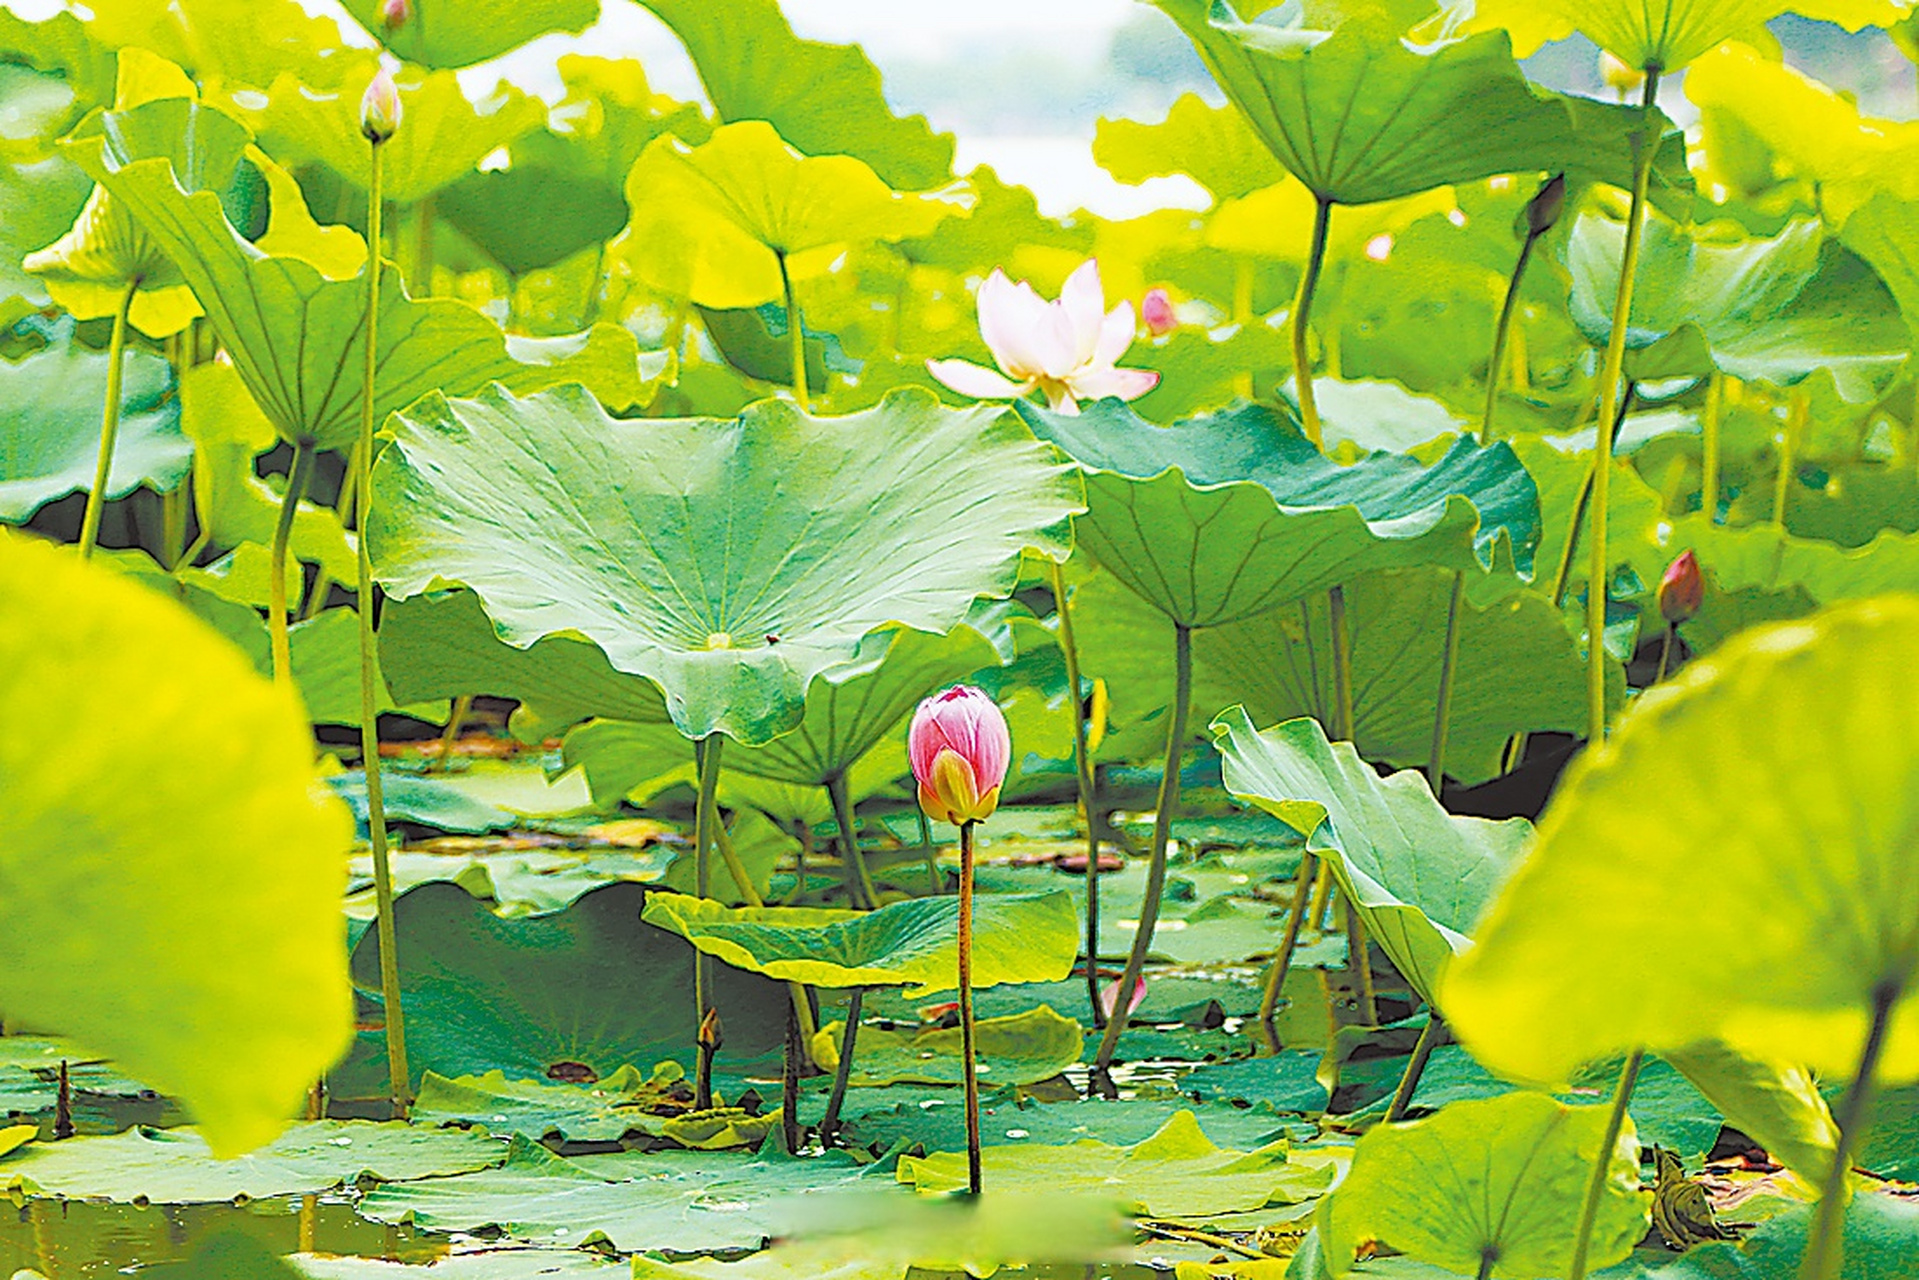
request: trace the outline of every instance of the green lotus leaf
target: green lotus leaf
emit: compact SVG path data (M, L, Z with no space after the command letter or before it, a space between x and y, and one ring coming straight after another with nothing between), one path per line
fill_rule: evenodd
M1084 1032L1079 1023L1043 1005L1015 1015L979 1019L974 1030L978 1069L983 1086L1028 1085L1052 1078L1079 1061L1084 1051ZM903 1083L959 1086L963 1075L961 1028L927 1029L901 1025L885 1028L861 1027L848 1083L867 1088ZM815 1060L824 1070L835 1070L838 1064L838 1047L845 1028L842 1020L822 1027L813 1044Z
M50 501L91 488L100 450L100 421L104 403L108 361L105 355L74 342L70 327L59 344L18 362L0 361L0 481L0 522L22 525ZM128 354L122 389L122 412L106 496L121 499L143 485L161 491L173 490L185 479L192 458L191 445L180 432L180 414L167 361L137 350Z
M1807 1244L1813 1211L1812 1206L1794 1205L1758 1224L1742 1241L1696 1247L1679 1260L1631 1273L1627 1280L1774 1280L1797 1275ZM1919 1247L1919 1215L1910 1204L1890 1194L1854 1195L1846 1210L1843 1231L1844 1256L1837 1274L1844 1280L1878 1280L1899 1275Z
M1812 1073L1802 1067L1756 1060L1722 1043L1706 1042L1665 1052L1665 1060L1680 1072L1740 1130L1815 1186L1827 1175L1839 1136L1838 1127Z
M409 1115L414 1123L425 1126L455 1124L482 1126L499 1137L515 1133L536 1141L554 1134L576 1142L617 1141L628 1133L643 1132L646 1121L656 1122L662 1117L647 1114L647 1109L665 1103L673 1086L686 1078L678 1063L660 1063L649 1076L628 1065L591 1085L508 1079L499 1071L450 1079L428 1071Z
M457 581L479 594L501 637L518 648L559 632L576 632L602 647L614 667L658 682L676 726L690 738L723 732L745 744L759 745L799 724L812 677L856 655L865 633L887 622L941 632L962 620L976 596L1010 590L1025 546L1057 553L1077 497L1073 478L997 409L947 410L925 393L896 392L874 409L839 419L813 418L780 401L751 406L740 419L614 421L577 389L519 399L496 388L476 400L429 400L402 416L373 476L378 499L369 525L380 581L399 598Z
M533 5L511 0L410 0L408 19L396 30L388 30L381 18L381 0L345 0L344 9L395 54L408 62L435 68L457 68L492 59L548 32L580 33L600 17L594 0L549 0Z
M32 161L40 159L46 145L69 130L91 109L111 103L118 70L114 53L102 44L92 24L69 12L55 12L42 21L32 21L9 10L0 14L0 95L7 100L7 117L0 129L0 147L11 160Z
M750 307L783 299L782 262L810 252L816 259L844 244L928 236L945 218L965 214L971 202L963 186L922 193L901 193L889 187L865 161L850 155L801 156L765 121L743 121L716 129L707 141L692 147L671 136L659 137L645 149L626 182L626 195L633 216L616 247L652 287L715 308Z
M1477 1274L1507 1280L1537 1280L1566 1274L1584 1191L1596 1161L1607 1161L1607 1177L1593 1226L1590 1259L1596 1268L1624 1260L1649 1228L1651 1196L1638 1189L1639 1143L1629 1118L1610 1151L1603 1150L1608 1107L1569 1107L1541 1094L1516 1093L1492 1099L1453 1103L1427 1119L1380 1126L1358 1140L1347 1177L1321 1207L1318 1221L1322 1256L1334 1276L1350 1272L1360 1247L1373 1241L1457 1275Z
M645 921L677 934L731 966L779 979L826 987L905 985L907 998L916 1000L957 988L958 899L951 897L907 899L867 912L795 907L729 908L711 900L676 894L654 893L645 904ZM984 894L975 901L973 979L975 987L1064 979L1077 957L1076 914L1066 893Z
M183 68L202 84L223 81L255 86L270 85L281 71L298 71L317 89L339 88L339 76L358 71L365 64L345 51L337 21L309 13L295 0L172 0L161 6L142 0L102 0L89 6L88 30L96 40L116 49L132 46L149 51Z
M771 897L771 877L781 862L800 853L800 841L756 808L741 808L734 814L727 830L739 859L761 901ZM677 851L657 882L677 894L697 894L698 876L697 860L689 846ZM727 864L708 857L718 864L709 866L708 898L725 906L745 906L749 902Z
M1284 411L1251 404L1165 428L1147 422L1118 401L1107 399L1077 415L1059 415L1026 403L1017 408L1037 435L1057 445L1085 471L1090 512L1076 525L1080 542L1106 569L1176 622L1187 627L1212 627L1255 615L1373 569L1435 564L1480 575L1497 563L1531 571L1531 548L1538 538L1536 489L1515 455L1503 443L1483 446L1461 438L1431 467L1405 456L1377 454L1351 466L1335 465L1305 440Z
M644 0L645 5L672 29L692 56L707 95L723 121L765 120L798 150L815 156L848 155L870 164L887 184L904 189L938 185L950 178L954 146L952 135L935 133L921 115L903 119L893 115L882 94L878 71L858 46L828 44L795 37L776 0L740 0L716 6L700 0Z
M1242 708L1232 708L1212 723L1229 791L1281 819L1308 838L1308 847L1326 856L1341 887L1367 920L1368 936L1384 949L1418 994L1436 1004L1441 975L1457 954L1468 950L1475 924L1533 831L1523 818L1499 822L1451 815L1441 808L1421 775L1408 769L1382 779L1347 743L1329 743L1318 721L1301 717L1260 733Z
M1824 605L1896 591L1919 592L1919 536L1887 528L1861 547L1850 547L1818 539L1798 537L1769 523L1735 528L1709 521L1700 512L1676 519L1660 541L1646 541L1631 557L1641 577L1651 582L1682 549L1694 550L1716 595L1721 592L1772 597L1782 594L1803 593L1802 601Z
M314 724L360 725L361 721L360 656L358 644L358 616L351 606L337 606L296 622L290 629L292 672L308 717ZM392 699L379 671L377 651L374 659L377 715L398 712L433 722L445 720L448 706L444 700L418 700L401 705Z
M165 1204L207 1203L313 1193L354 1184L357 1180L396 1181L468 1173L501 1163L506 1150L482 1132L438 1131L398 1123L328 1120L293 1125L267 1145L240 1158L215 1159L204 1136L192 1128L160 1129L137 1125L112 1136L80 1136L62 1142L37 1144L0 1164L0 1184L42 1196Z
M1919 234L1915 234L1912 204L1887 193L1879 193L1848 218L1840 237L1844 245L1869 263L1896 300L1910 333L1919 333Z
M11 1019L78 1037L188 1105L221 1157L267 1142L345 1041L350 1016L337 909L349 832L342 808L316 787L310 732L292 697L259 677L243 655L177 606L107 569L82 565L63 551L13 535L0 538L0 819L0 883L9 925L0 934L0 1004ZM129 709L168 727L164 736L125 733Z
M1708 3L1692 3L1687 0L1596 0L1475 0L1471 7L1456 3L1447 6L1465 15L1469 30L1503 29L1511 33L1517 52L1526 57L1544 43L1580 32L1631 67L1676 72L1728 39L1788 12L1840 25L1850 31L1893 24L1905 11L1896 0L1798 0L1792 4L1773 0L1712 0Z
M1701 239L1656 216L1646 221L1628 336L1627 376L1640 379L1698 376L1716 369L1740 378L1785 385L1798 382L1821 368L1831 371L1841 395L1854 402L1874 399L1903 364L1911 341L1890 291L1858 256L1826 238L1820 221L1793 221L1772 238L1718 243ZM1593 211L1580 214L1565 245L1571 281L1570 314L1592 344L1603 347L1608 339L1623 242L1624 224Z
M1875 989L1895 994L1880 1071L1891 1084L1919 1078L1919 999L1914 998L1919 881L1910 874L1919 744L1909 712L1919 688L1908 654L1919 639L1919 597L1889 596L1834 607L1806 621L1755 629L1688 667L1669 685L1643 697L1605 747L1582 757L1561 782L1530 855L1508 882L1478 931L1480 945L1453 967L1440 994L1450 1022L1481 1062L1517 1078L1551 1081L1590 1059L1639 1045L1657 1051L1717 1038L1759 1059L1801 1062L1834 1077L1855 1072ZM1706 953L1686 943L1716 922L1737 920L1753 946Z
M1324 1192L1332 1181L1332 1164L1289 1159L1289 1146L1283 1139L1248 1153L1222 1149L1205 1136L1191 1111L1179 1111L1151 1137L1129 1147L1089 1139L1062 1146L990 1146L983 1151L984 1183L995 1195L1077 1192L1119 1201L1132 1210L1158 1219L1256 1210L1268 1205L1300 1203ZM901 1157L896 1177L921 1191L952 1192L967 1185L967 1156L963 1152Z
M1093 144L1094 159L1120 182L1137 184L1158 176L1187 173L1221 201L1245 195L1283 180L1287 173L1241 114L1230 106L1215 106L1190 93L1177 98L1161 123L1147 124L1125 118L1099 120Z
M36 157L15 162L0 160L0 303L5 303L0 318L10 323L27 309L44 307L52 301L44 282L20 266L25 255L57 239L73 223L88 199L93 186L84 175L58 157Z

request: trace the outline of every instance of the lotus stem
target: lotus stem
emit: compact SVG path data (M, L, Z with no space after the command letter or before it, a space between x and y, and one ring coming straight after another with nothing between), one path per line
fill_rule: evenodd
M782 1098L781 1109L782 1135L784 1148L789 1157L798 1155L801 1145L801 1131L798 1118L799 1084L802 1056L805 1051L795 1008L789 1006L784 1018L785 1031L782 1070Z
M1460 644L1460 626L1465 580L1464 571L1455 571L1452 582L1427 776L1435 800L1439 798L1443 789L1444 765Z
M1343 585L1334 585L1328 593L1336 724L1336 735L1339 740L1353 742L1355 737L1355 718L1350 635L1347 621Z
M339 491L335 503L335 511L343 529L354 524L357 505L360 452L357 441L347 454ZM311 618L323 610L334 581L322 561L318 567L314 584L302 615L303 619Z
M1259 1020L1267 1054L1277 1054L1281 1048L1276 1026L1276 1011L1297 945L1302 925L1309 908L1318 859L1312 852L1302 849L1296 877L1292 907L1281 943L1268 970L1259 1011Z
M1717 523L1721 460L1721 432L1725 398L1725 379L1723 374L1716 370L1710 375L1702 418L1703 452L1702 510L1710 523Z
M1291 319L1291 345L1297 395L1303 429L1307 438L1317 447L1323 444L1321 423L1316 405L1309 348L1309 323L1311 307L1325 259L1332 201L1324 196L1317 198L1310 248L1301 279Z
M1668 623L1662 638L1660 657L1654 684L1663 683L1668 673L1670 660L1677 628L1677 623Z
M1492 1280L1494 1269L1498 1259L1498 1250L1490 1245L1482 1250L1479 1267L1476 1274L1477 1280Z
M283 684L292 684L287 578L289 541L298 506L309 484L317 453L315 446L308 441L295 445L270 549L269 622L274 679Z
M933 842L930 820L922 808L916 808L922 855L927 870L929 894L937 897L943 890L943 878L940 871L937 852Z
M845 773L839 773L828 779L826 786L831 799L840 833L840 840L845 866L848 893L856 908L870 910L879 906L877 890L859 848L855 814Z
M1342 892L1348 948L1348 968L1357 980L1359 1008L1363 1026L1376 1026L1378 1022L1377 1005L1364 920L1350 892Z
M391 1104L394 1117L405 1120L410 1103L410 1081L401 995L393 894L380 763L377 711L375 605L367 530L370 511L378 342L383 155L381 141L372 141L368 203L366 337L357 469L354 473L357 517L357 602L361 705L361 743L367 795L369 836L375 879L376 917ZM276 569L275 582L284 579Z
M1771 523L1778 529L1784 531L1786 511L1798 444L1803 434L1809 411L1809 395L1802 386L1794 389L1790 396L1788 415L1782 435L1775 484Z
M1061 562L1049 559L1052 589L1059 621L1059 644L1064 658L1074 730L1074 753L1079 803L1087 828L1086 909L1086 979L1094 1026L1103 1028L1105 1020L1101 1004L1098 977L1098 839L1094 816L1094 781L1089 757L1087 714L1081 691L1081 674L1069 602Z
M808 854L811 849L812 833L810 824L803 818L797 818L795 822L795 836L799 843L799 848L796 853L795 880L793 888L782 900L781 905L794 905L804 892L806 883Z
M1437 1010L1429 1007L1427 1023L1421 1033L1384 1117L1384 1123L1392 1123L1403 1119L1415 1095L1420 1080L1432 1054L1443 1038L1445 1029L1443 1020Z
M1655 103L1662 69L1655 65L1645 68L1641 127L1634 139L1634 174L1620 274L1601 379L1601 399L1597 423L1603 432L1613 421L1617 407L1652 165L1658 148ZM1609 440L1604 448L1595 447L1593 470L1593 508L1587 617L1589 742L1598 745L1606 734L1606 702L1604 633L1610 564L1607 541L1612 450Z
M1568 1280L1585 1280L1592 1233L1610 1170L1612 1155L1620 1134L1644 1056L1643 1049L1636 1049L1627 1057L1616 1085L1603 1138L1585 1192L1578 1221Z
M713 835L723 861L742 898L751 908L763 908L765 903L739 855L723 818L717 818L713 823ZM812 1066L810 1042L817 1029L811 1003L807 996L805 985L798 981L788 981L788 987L795 1017L802 1035L800 1057L802 1063Z
M1175 623L1175 694L1169 726L1165 764L1158 798L1147 883L1137 931L1118 987L1113 1016L1108 1020L1094 1062L1094 1074L1103 1074L1109 1069L1122 1031L1129 1021L1125 1007L1140 978L1152 941L1165 885L1171 829L1178 808L1180 759L1185 741L1192 685L1192 643L1190 627Z
M1868 1125L1877 1067L1887 1035L1892 1012L1902 993L1902 983L1891 980L1880 983L1872 992L1870 1020L1858 1067L1835 1117L1840 1130L1839 1141L1821 1188L1821 1193L1799 1274L1799 1280L1836 1280L1843 1258L1845 1212L1850 1199L1848 1181L1853 1153L1858 1147Z
M791 356L792 384L795 400L802 411L810 412L810 401L808 392L804 335L793 285L784 253L776 253L782 286L788 339Z
M1234 259L1232 318L1234 325L1244 326L1250 324L1254 317L1254 264L1250 258L1242 255ZM1251 369L1243 369L1234 374L1234 393L1249 400L1254 396L1254 379ZM1099 1017L1096 1000L1095 1016Z
M1516 312L1521 285L1536 244L1545 229L1533 230L1529 227L1512 270L1495 326L1488 367L1486 397L1479 434L1482 440L1489 441L1495 438L1493 432L1504 361Z
M850 989L849 1000L834 1080L819 1130L822 1145L830 1149L835 1143L841 1126L840 1115L850 1078L851 1067L861 1018L865 987L855 986ZM968 959L970 977L970 955Z
M960 825L961 870L959 888L958 943L958 998L962 1035L964 1097L968 1155L968 1189L976 1197L982 1190L981 1143L972 977L974 848L974 821L966 821Z
M439 754L428 766L428 772L445 771L472 707L473 694L462 694L455 699L451 706L448 718L439 741Z
M694 846L696 895L703 899L710 896L710 849L714 843L713 828L716 817L716 797L723 735L710 734L696 741L698 784L695 815ZM711 1053L706 1045L708 1025L714 1011L710 962L705 953L695 948L696 1043L698 1050L695 1085L696 1105L699 1109L711 1109Z
M131 307L140 283L137 279L127 284L116 312L109 342L106 394L102 420L101 441L94 479L84 511L78 546L81 560L89 559L96 545L111 476L112 461L117 441L122 395L124 355Z

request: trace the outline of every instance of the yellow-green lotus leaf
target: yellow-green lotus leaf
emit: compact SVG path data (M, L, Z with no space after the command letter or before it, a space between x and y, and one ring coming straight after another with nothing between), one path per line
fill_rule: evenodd
M162 594L104 567L84 565L68 551L13 534L0 539L0 971L0 1005L12 1021L73 1037L115 1060L127 1073L185 1102L218 1156L232 1156L271 1139L349 1042L353 1013L339 911L352 832L348 814L315 774L310 730L293 693L262 678L242 652Z
M1478 946L1453 963L1439 992L1451 1025L1474 1056L1498 1073L1542 1082L1563 1079L1580 1064L1638 1045L1661 1053L1715 1038L1762 1060L1802 1062L1835 1079L1856 1071L1876 991L1895 994L1880 1072L1891 1083L1919 1079L1919 712L1919 595L1890 595L1841 605L1803 620L1749 631L1641 698L1606 745L1573 765L1540 823L1536 843L1477 929Z
M1790 12L1857 31L1866 26L1886 26L1898 20L1911 6L1898 0L1693 0L1451 0L1447 7L1472 31L1502 28L1511 33L1516 55L1526 58L1545 43L1581 33L1634 68L1658 68L1667 72L1677 71L1726 40Z

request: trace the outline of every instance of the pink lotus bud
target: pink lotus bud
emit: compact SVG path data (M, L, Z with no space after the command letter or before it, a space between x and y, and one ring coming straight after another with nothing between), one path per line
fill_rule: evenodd
M395 31L404 26L410 17L410 8L408 0L383 0L380 9L380 18L385 29L390 32Z
M1141 302L1141 315L1148 332L1156 337L1169 333L1179 325L1171 300L1164 288L1155 287L1144 295Z
M382 66L369 84L361 101L361 126L363 135L376 145L385 142L396 133L401 121L402 109L398 89L390 71Z
M1704 584L1702 571L1693 551L1687 550L1672 561L1663 576L1657 591L1657 603L1663 617L1670 624L1682 623L1696 615L1703 602Z
M956 825L982 820L994 813L1010 762L1010 734L1004 717L994 700L977 688L958 684L920 703L908 733L908 751L921 806L928 816Z
M1100 995L1100 1002L1103 1013L1110 1020L1114 1015L1121 979L1116 979L1102 988ZM1126 1013L1129 1017L1144 1001L1147 991L1147 981L1142 975L1136 982L1133 992L1128 1002Z

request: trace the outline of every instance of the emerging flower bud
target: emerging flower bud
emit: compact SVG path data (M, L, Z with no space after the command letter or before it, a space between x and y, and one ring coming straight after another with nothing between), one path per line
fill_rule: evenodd
M382 66L369 84L361 101L361 126L363 135L374 144L384 143L396 133L401 121L402 107L397 86L389 70Z
M1109 1020L1113 1017L1118 998L1121 979L1116 979L1101 989L1100 1000L1102 1011ZM1127 1017L1136 1011L1143 1002L1147 993L1147 982L1143 974L1136 982L1126 1010Z
M389 32L395 31L404 26L410 17L410 8L408 0L383 0L380 9L380 15L383 26Z
M1145 294L1141 302L1141 317L1149 333L1156 337L1166 335L1178 326L1178 320L1169 296L1164 288L1155 287Z
M696 1038L697 1046L708 1053L716 1052L724 1043L723 1026L717 1008L709 1008L702 1019Z
M921 702L909 727L908 751L921 805L928 816L956 825L985 819L994 812L1010 763L1010 734L1004 717L994 700L977 688L959 684Z
M1550 230L1557 222L1563 209L1566 191L1565 174L1559 173L1552 176L1545 181L1527 206L1526 213L1527 230L1530 235L1536 237Z
M1693 551L1687 550L1672 561L1662 577L1657 592L1657 602L1662 616L1669 624L1676 625L1694 617L1702 605L1704 590L1703 574Z

